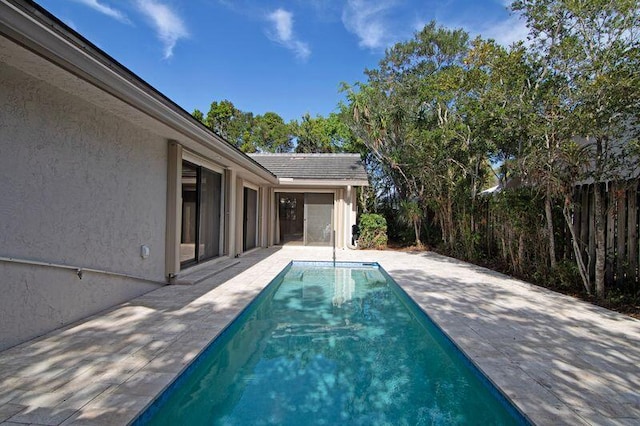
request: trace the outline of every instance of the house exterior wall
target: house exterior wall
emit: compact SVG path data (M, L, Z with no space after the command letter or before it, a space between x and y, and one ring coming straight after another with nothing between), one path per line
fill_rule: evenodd
M3 295L0 299L0 349L6 348L152 290L165 281L165 241L168 145L167 141L110 113L0 62L0 104L4 106L0 124L0 257L15 259L19 262L0 261ZM144 278L138 279L86 272L81 280L73 270L23 264L19 260L26 260L102 270ZM141 244L150 248L149 258L141 258Z
M278 237L276 192L328 192L336 194L334 205L334 224L337 230L336 245L344 248L350 224L343 222L348 202L344 184L309 182L297 188L279 187L275 176L208 129L175 104L93 46L41 13L29 14L31 6L17 9L0 2L0 179L0 302L0 351L162 286L181 273L180 256L182 193L182 160L193 161L222 174L222 205L221 255L236 256L243 252L243 187L250 187L258 191L257 246L268 247ZM150 251L142 256L141 245Z

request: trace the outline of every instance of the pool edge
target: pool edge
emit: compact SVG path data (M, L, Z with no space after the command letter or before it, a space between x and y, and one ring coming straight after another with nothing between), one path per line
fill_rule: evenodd
M430 321L446 341L457 351L457 355L469 366L477 377L488 386L490 392L496 396L507 410L515 412L526 424L536 425L516 404L490 377L473 359L465 350L461 348L449 334L426 311L386 269L378 261L324 261L302 260L291 260L248 302L217 334L207 341L197 355L176 374L172 381L154 396L150 400L127 424L131 425L142 424L145 418L152 417L156 410L149 412L150 407L161 404L180 383L182 377L184 378L189 369L195 368L204 355L215 347L215 341L220 339L233 325L241 316L249 314L252 307L265 297L271 284L275 281L282 278L294 265L310 265L332 267L338 266L343 267L377 267L385 277L391 280L404 298L409 299L416 309Z

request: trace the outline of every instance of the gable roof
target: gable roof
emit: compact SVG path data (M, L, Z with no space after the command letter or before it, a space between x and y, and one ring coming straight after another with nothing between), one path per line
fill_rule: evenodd
M325 180L348 180L367 181L368 177L362 161L359 154L322 154L288 153L284 154L261 153L248 155L279 178Z

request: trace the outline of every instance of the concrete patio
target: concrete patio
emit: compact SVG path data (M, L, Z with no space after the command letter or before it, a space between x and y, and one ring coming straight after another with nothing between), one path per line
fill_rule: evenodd
M376 261L404 288L492 381L536 424L640 425L640 321L459 261L430 253L410 253L387 251L341 251L337 253L337 260ZM101 425L126 424L148 405L255 296L291 260L332 260L330 248L287 247L253 251L231 266L197 284L188 286L166 286L112 309L0 353L0 425L32 424L41 425Z

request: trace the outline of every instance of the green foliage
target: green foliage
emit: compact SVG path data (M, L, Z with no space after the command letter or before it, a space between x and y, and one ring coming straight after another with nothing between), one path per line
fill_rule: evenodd
M385 217L379 214L361 214L359 225L360 229L360 235L358 239L358 247L365 249L382 249L386 248L387 242L387 223Z
M464 31L444 28L432 22L416 33L412 39L389 48L377 68L366 70L367 81L343 86L347 102L341 106L341 116L364 151L377 203L368 203L374 211L409 213L409 199L422 213L390 216L390 233L404 239L412 227L417 241L421 223L433 239L429 244L466 259L481 260L505 266L507 270L545 282L558 282L567 287L576 266L585 288L590 288L581 240L572 242L574 186L581 181L606 181L619 179L622 170L638 174L640 127L640 34L637 30L640 14L637 0L517 0L511 7L527 20L531 41L503 47L490 40L470 39ZM597 241L595 282L599 296L604 294L596 282L604 276L604 241ZM478 194L497 178L504 191L485 199ZM602 230L606 221L597 219L595 228ZM605 211L600 209L595 215L603 219ZM489 165L498 165L495 177ZM403 217L406 230L397 227Z
M432 22L407 42L397 44L387 52L378 69L367 70L368 82L344 87L347 94L348 105L343 108L344 114L353 132L369 151L377 192L392 203L398 203L403 199L413 200L423 213L430 209L446 246L454 247L457 231L455 219L457 205L473 207L475 197L487 178L488 162L487 145L490 138L483 134L473 132L464 100L468 99L470 80L465 59L470 48L468 35L464 31L442 28ZM410 222L414 229L416 242L420 244L420 223L422 218L415 217Z
M274 112L268 112L263 115L256 116L250 140L253 146L262 151L271 152L290 152L292 148L292 135L289 126L287 126L281 116Z
M388 240L401 245L402 246L409 246L415 244L415 235L413 227L405 221L401 219L398 213L398 206L394 205L391 205L383 200L378 200L377 205L372 207L371 210L385 217L387 225L387 234Z
M215 101L211 103L210 108L205 118L201 119L208 127L244 152L255 152L257 148L251 139L255 122L253 114L249 112L244 112L236 108L231 101L224 100L219 102Z
M565 290L574 291L580 291L581 287L581 278L576 263L569 260L563 260L558 262L555 268L551 271L550 284L554 284Z
M291 123L293 133L297 139L297 143L295 151L299 153L330 153L340 151L346 146L348 146L353 136L347 126L340 118L338 114L332 113L326 118L318 115L314 119L308 114L303 115L301 123L295 122Z
M204 114L198 109L193 109L195 110L191 113L194 118L202 123L204 123Z
M420 239L422 219L424 214L420 205L417 201L411 200L402 200L400 203L400 207L399 216L402 221L410 225L414 228L414 235L415 239L414 242L416 246L421 247L423 242Z
M233 123L241 113L229 100L224 100L220 102L212 102L208 113L205 122L213 131L225 138L233 138L234 134Z
M505 48L491 40L471 39L466 32L429 23L411 39L390 47L376 68L365 70L366 81L341 87L347 98L336 115L312 117L308 114L287 125L275 112L259 116L238 111L229 101L215 103L204 121L244 151L290 151L295 139L297 152L360 152L370 174L371 187L359 191L362 209L387 213L391 235L409 241L412 233L417 244L426 235L428 244L463 258L502 265L509 271L544 282L557 282L566 288L575 276L574 264L586 288L590 288L579 238L572 234L574 184L583 181L608 181L618 179L621 169L638 174L640 98L640 9L636 0L516 0L511 7L527 20L530 41ZM604 241L596 241L595 281L604 276ZM497 180L503 192L484 197L479 193ZM377 234L368 235L362 222L361 244L372 244ZM604 209L596 213L595 230L604 230ZM596 285L599 296L604 287ZM193 116L203 121L202 113Z
M492 198L491 202L496 214L499 214L503 221L508 222L510 227L517 231L522 231L526 232L537 231L537 229L544 220L540 196L530 188L524 187L504 190Z
M231 100L213 101L206 116L196 108L191 115L244 152L249 153L260 151L265 152L291 152L294 146L293 141L297 139L296 152L317 152L321 153L342 152L363 152L362 146L346 124L340 114L332 113L326 118L319 115L313 118L308 114L303 115L301 122L295 121L286 124L281 116L274 112L268 112L263 115L255 115L250 112L244 112L235 107Z

